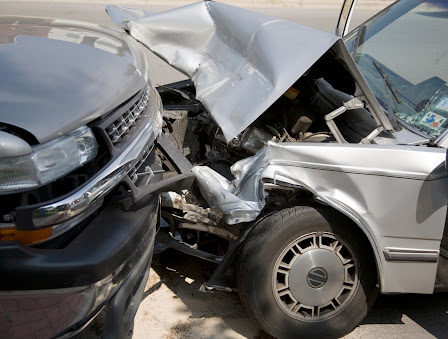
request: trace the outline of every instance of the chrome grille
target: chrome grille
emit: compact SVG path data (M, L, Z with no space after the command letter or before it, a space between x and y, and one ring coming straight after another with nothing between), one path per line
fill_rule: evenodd
M149 165L142 168L148 157L154 149L154 145L148 146L145 146L140 158L137 162L131 169L128 173L129 176L132 181L135 185L139 177L148 176L145 185L154 177L154 173Z
M111 124L106 128L106 130L113 144L116 144L122 140L123 136L125 136L129 131L135 124L137 120L148 105L149 98L150 94L150 89L148 85L144 90L139 100L117 119Z

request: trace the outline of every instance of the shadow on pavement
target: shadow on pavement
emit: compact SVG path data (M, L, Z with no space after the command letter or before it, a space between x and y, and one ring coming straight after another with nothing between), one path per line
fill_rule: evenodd
M197 258L187 256L172 249L169 249L156 255L153 264L153 268L161 278L162 282L180 298L192 314L192 318L198 319L212 317L221 317L227 325L242 336L250 338L270 338L263 333L245 311L239 301L237 294L230 294L220 292L206 293L199 292L199 288L213 272L215 265ZM448 338L448 293L442 293L433 295L381 295L371 311L360 325L405 325L402 316L406 316L418 325L437 338ZM195 280L192 284L187 282L185 278ZM179 329L179 335L182 335L182 323ZM240 325L249 322L251 326L242 326ZM219 336L219 328L215 334Z
M381 295L378 299L374 307L361 324L404 324L402 320L403 315L405 315L432 335L438 338L448 338L448 293L440 293L432 295L416 295L412 294L396 295Z
M198 328L203 325L203 319L216 317L222 319L223 323L217 323L212 332L215 334L209 338L223 337L227 336L223 333L229 328L241 335L248 338L270 338L258 329L256 325L243 308L239 301L238 295L221 292L215 292L203 293L198 290L204 281L205 282L215 269L216 265L181 253L171 249L167 249L161 253L155 254L152 266L153 270L160 276L161 282L164 284L179 297L191 314L188 323L181 323L173 327L171 331L175 333L177 337L192 337L192 334L201 332ZM157 288L157 283L145 293L147 293Z
M191 314L186 321L177 323L169 329L169 335L165 338L227 338L235 336L229 334L229 329L246 338L261 339L269 338L249 316L240 303L238 295L223 292L203 293L199 291L200 286L207 280L215 268L214 264L189 256L171 249L167 249L154 255L152 268L160 278L148 284L149 288L144 295L144 300L165 285L175 294L174 298L179 298L183 305L178 312ZM393 337L402 338L414 334L416 338L420 338L423 332L425 337L431 335L437 338L448 338L448 293L431 295L383 295L379 297L374 307L361 324L349 337L354 338L360 337L377 338ZM103 314L93 321L86 331L76 337L76 339L100 339L102 332L102 326L104 321ZM409 319L415 324L410 325ZM388 326L395 325L393 329ZM419 329L410 326L421 327Z

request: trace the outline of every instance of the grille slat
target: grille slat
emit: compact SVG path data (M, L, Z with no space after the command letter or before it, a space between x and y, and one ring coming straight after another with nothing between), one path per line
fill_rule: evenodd
M135 185L140 176L147 175L148 175L148 182L151 180L154 175L150 166L145 166L145 168L142 168L145 163L150 155L154 150L154 145L149 146L149 145L144 148L144 149L140 157L140 158L128 173L129 176L131 180Z
M139 100L117 119L111 124L106 128L107 133L109 137L113 144L119 143L122 139L129 131L135 124L148 104L150 93L150 88L146 87Z

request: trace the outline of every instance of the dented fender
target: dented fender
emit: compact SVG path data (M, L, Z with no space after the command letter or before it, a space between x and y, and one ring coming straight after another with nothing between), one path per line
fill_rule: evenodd
M264 206L265 191L256 189L264 180L279 185L294 185L310 191L316 199L334 208L347 216L357 224L369 240L376 258L383 292L402 292L429 293L433 292L437 263L417 260L411 264L415 267L419 267L423 273L419 280L412 276L415 269L409 270L406 266L385 257L388 248L417 249L422 252L439 250L447 209L447 197L448 185L447 174L444 164L446 155L443 149L410 146L358 145L352 144L270 143L267 147L254 156L236 163L231 168L236 179L231 182L213 181L208 168L208 181L203 180L204 171L195 171L201 191L210 204L219 208L225 216L229 224L245 216L245 222L258 216ZM215 199L221 194L222 199Z

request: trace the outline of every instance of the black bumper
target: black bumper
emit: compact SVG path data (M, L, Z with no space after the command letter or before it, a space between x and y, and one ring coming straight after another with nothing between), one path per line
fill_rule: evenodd
M147 274L151 259L159 214L159 199L156 193L148 203L147 207L134 211L124 212L120 209L109 206L103 209L69 245L62 249L36 249L16 244L0 245L0 319L0 328L6 330L0 336L15 337L27 336L33 334L39 337L69 336L79 330L106 305L105 337L122 337L129 327L137 309L146 283Z
M159 193L170 190L179 191L189 187L195 178L190 170L191 165L176 148L169 144L168 140L162 134L157 141L158 148L177 171L177 175L160 178L141 188L133 187L132 194L134 199L128 212L109 204L65 247L56 249L34 248L11 242L0 244L0 329L4 330L0 336L11 337L67 337L79 332L105 307L106 313L104 328L104 338L120 338L125 337L132 323L143 294L146 283L152 255L157 225L159 221Z

